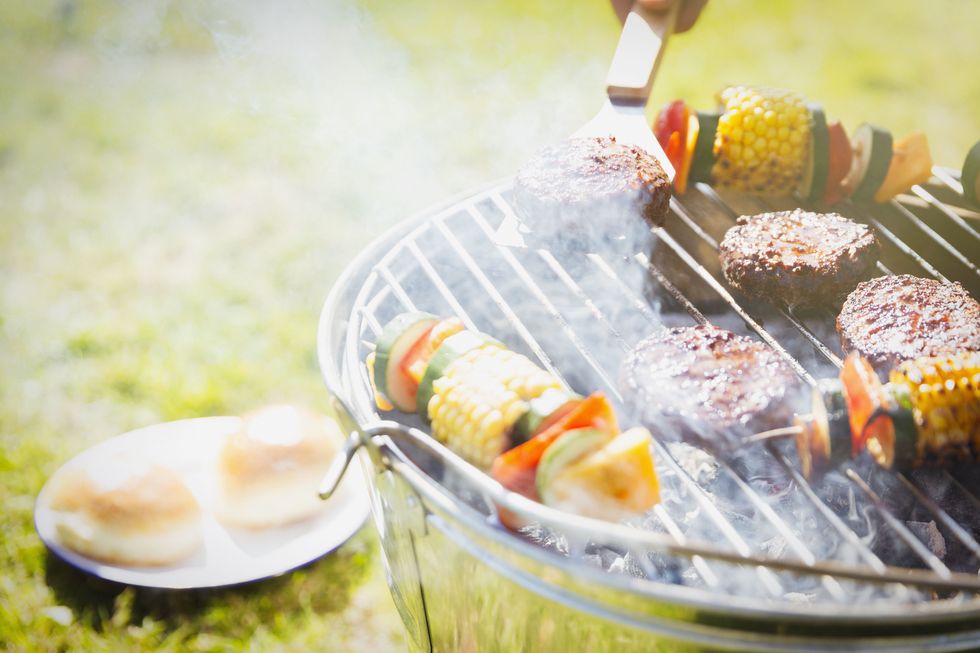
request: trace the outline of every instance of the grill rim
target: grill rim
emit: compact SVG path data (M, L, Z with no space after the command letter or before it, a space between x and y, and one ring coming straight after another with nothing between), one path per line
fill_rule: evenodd
M417 212L410 217L397 223L376 237L348 264L328 295L320 315L318 342L318 357L323 375L329 389L343 399L351 399L358 389L356 367L360 362L358 356L359 331L348 328L360 318L345 307L345 301L351 308L365 305L360 299L368 294L368 281L387 246L393 246L428 221L457 210L462 211L482 197L510 190L512 177L504 177L463 191ZM955 599L940 599L890 606L881 601L862 608L860 615L853 614L854 605L828 602L794 604L783 599L760 599L757 606L745 605L756 600L738 596L740 606L726 605L718 599L732 599L733 595L646 579L641 581L653 588L667 590L663 596L649 588L640 593L660 600L677 603L677 592L694 594L689 607L721 614L741 613L761 619L789 618L824 624L830 619L861 624L877 619L887 622L947 623L953 620L969 622L980 617L980 596L965 603ZM509 533L499 533L500 529L486 524L484 520L478 520L475 530L485 536L501 537L535 549L534 553L546 556L549 564L558 566L568 573L591 575L594 581L628 591L627 587L621 587L619 575L595 569L583 562L546 551ZM458 508L473 510L412 462L410 457L395 444L390 444L403 460L412 466L431 488L443 494ZM377 415L364 407L371 403L361 400L347 403L360 425L376 422ZM949 177L954 172L941 169Z

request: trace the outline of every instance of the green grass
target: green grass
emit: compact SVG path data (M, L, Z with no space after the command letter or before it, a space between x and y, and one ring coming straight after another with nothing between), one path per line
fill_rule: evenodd
M314 362L316 321L321 303L346 262L382 228L448 194L512 171L533 149L572 131L599 107L604 69L616 39L616 23L602 1L485 3L393 2L279 4L194 1L131 3L20 0L0 4L0 463L3 515L0 567L0 643L9 650L397 650L403 645L400 624L386 593L374 536L366 530L339 551L299 573L247 587L200 593L159 593L104 585L49 558L31 527L32 500L49 474L72 455L114 434L159 421L206 415L240 413L263 403L286 400L323 408L325 393ZM714 2L692 33L674 38L655 92L657 103L681 95L704 107L727 81L797 87L851 127L870 119L901 133L921 128L929 134L936 160L955 166L980 134L980 42L971 26L980 25L980 5L960 1L916 2Z

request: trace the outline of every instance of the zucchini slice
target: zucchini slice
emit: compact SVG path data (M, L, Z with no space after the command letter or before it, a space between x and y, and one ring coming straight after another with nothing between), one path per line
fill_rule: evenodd
M835 379L827 379L819 381L812 394L811 415L797 417L795 423L801 430L795 439L802 472L805 478L810 479L823 473L837 466L847 458L851 451L852 441L846 403L841 382Z
M637 427L608 439L596 449L560 468L553 465L546 469L538 487L543 502L552 507L588 517L610 521L617 521L644 513L660 501L659 485L651 452L652 435L646 429ZM555 451L555 456L574 458L577 452ZM580 441L571 444L581 444L584 449L589 448Z
M879 465L887 469L896 469L900 471L906 471L914 467L918 458L917 446L918 438L918 431L913 412L900 404L888 409L880 409L878 413L873 419L887 419L891 421L892 429L881 429L877 434L869 436L866 441L866 450Z
M829 133L825 115L821 107L816 104L810 104L811 122L809 156L801 181L799 189L801 195L811 202L817 202L821 200L826 187L829 170Z
M447 369L455 360L470 350L486 346L493 346L502 347L503 345L486 334L465 330L447 337L432 356L429 362L418 388L412 410L416 410L425 423L429 424L428 406L434 393L433 384L437 379L445 375Z
M918 430L913 411L913 403L906 386L901 384L890 384L886 387L890 394L889 408L879 408L876 415L883 415L890 419L893 429L880 431L885 435L874 434L868 437L866 444L867 451L878 464L889 469L894 468L900 471L906 471L914 467L919 459L918 442Z
M856 128L852 141L853 159L851 168L843 183L846 189L850 190L852 198L862 201L871 200L884 181L891 162L893 145L891 133L884 129L865 123Z
M402 369L401 364L405 357L412 349L438 322L438 318L432 314L421 312L411 312L398 315L384 327L376 345L374 365L374 378L378 389L399 411L410 412L415 409L417 385Z
M980 206L980 140L968 151L962 170L961 181L965 198Z
M556 439L545 451L538 466L535 480L538 494L544 504L551 505L551 483L556 475L562 470L591 453L600 449L610 438L609 434L601 430L590 428L583 428L568 431Z
M513 428L512 437L515 445L525 442L535 435L545 423L571 409L583 397L569 393L564 390L552 388L544 391L540 396L529 400L529 410L517 420Z
M694 148L687 183L692 184L699 182L710 182L711 172L715 159L713 148L715 137L720 116L720 112L697 112L697 118L699 126L697 138Z

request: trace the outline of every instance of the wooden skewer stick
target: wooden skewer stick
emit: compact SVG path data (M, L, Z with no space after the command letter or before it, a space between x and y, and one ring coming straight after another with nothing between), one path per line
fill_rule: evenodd
M754 434L744 439L743 443L747 444L752 443L763 442L773 440L785 439L797 435L802 432L801 426L789 426L769 430Z

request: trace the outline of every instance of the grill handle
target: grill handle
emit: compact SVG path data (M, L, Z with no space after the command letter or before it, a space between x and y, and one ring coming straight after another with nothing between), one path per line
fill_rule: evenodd
M607 95L615 103L646 104L669 37L674 30L679 4L676 0L666 12L651 12L636 2L627 17L606 79Z
M320 485L319 492L320 498L324 500L329 499L337 489L347 469L358 450L367 444L372 436L363 430L358 422L353 416L352 412L340 395L328 387L331 404L335 418L346 437L342 448L332 461ZM367 447L375 464L381 462L375 448Z

